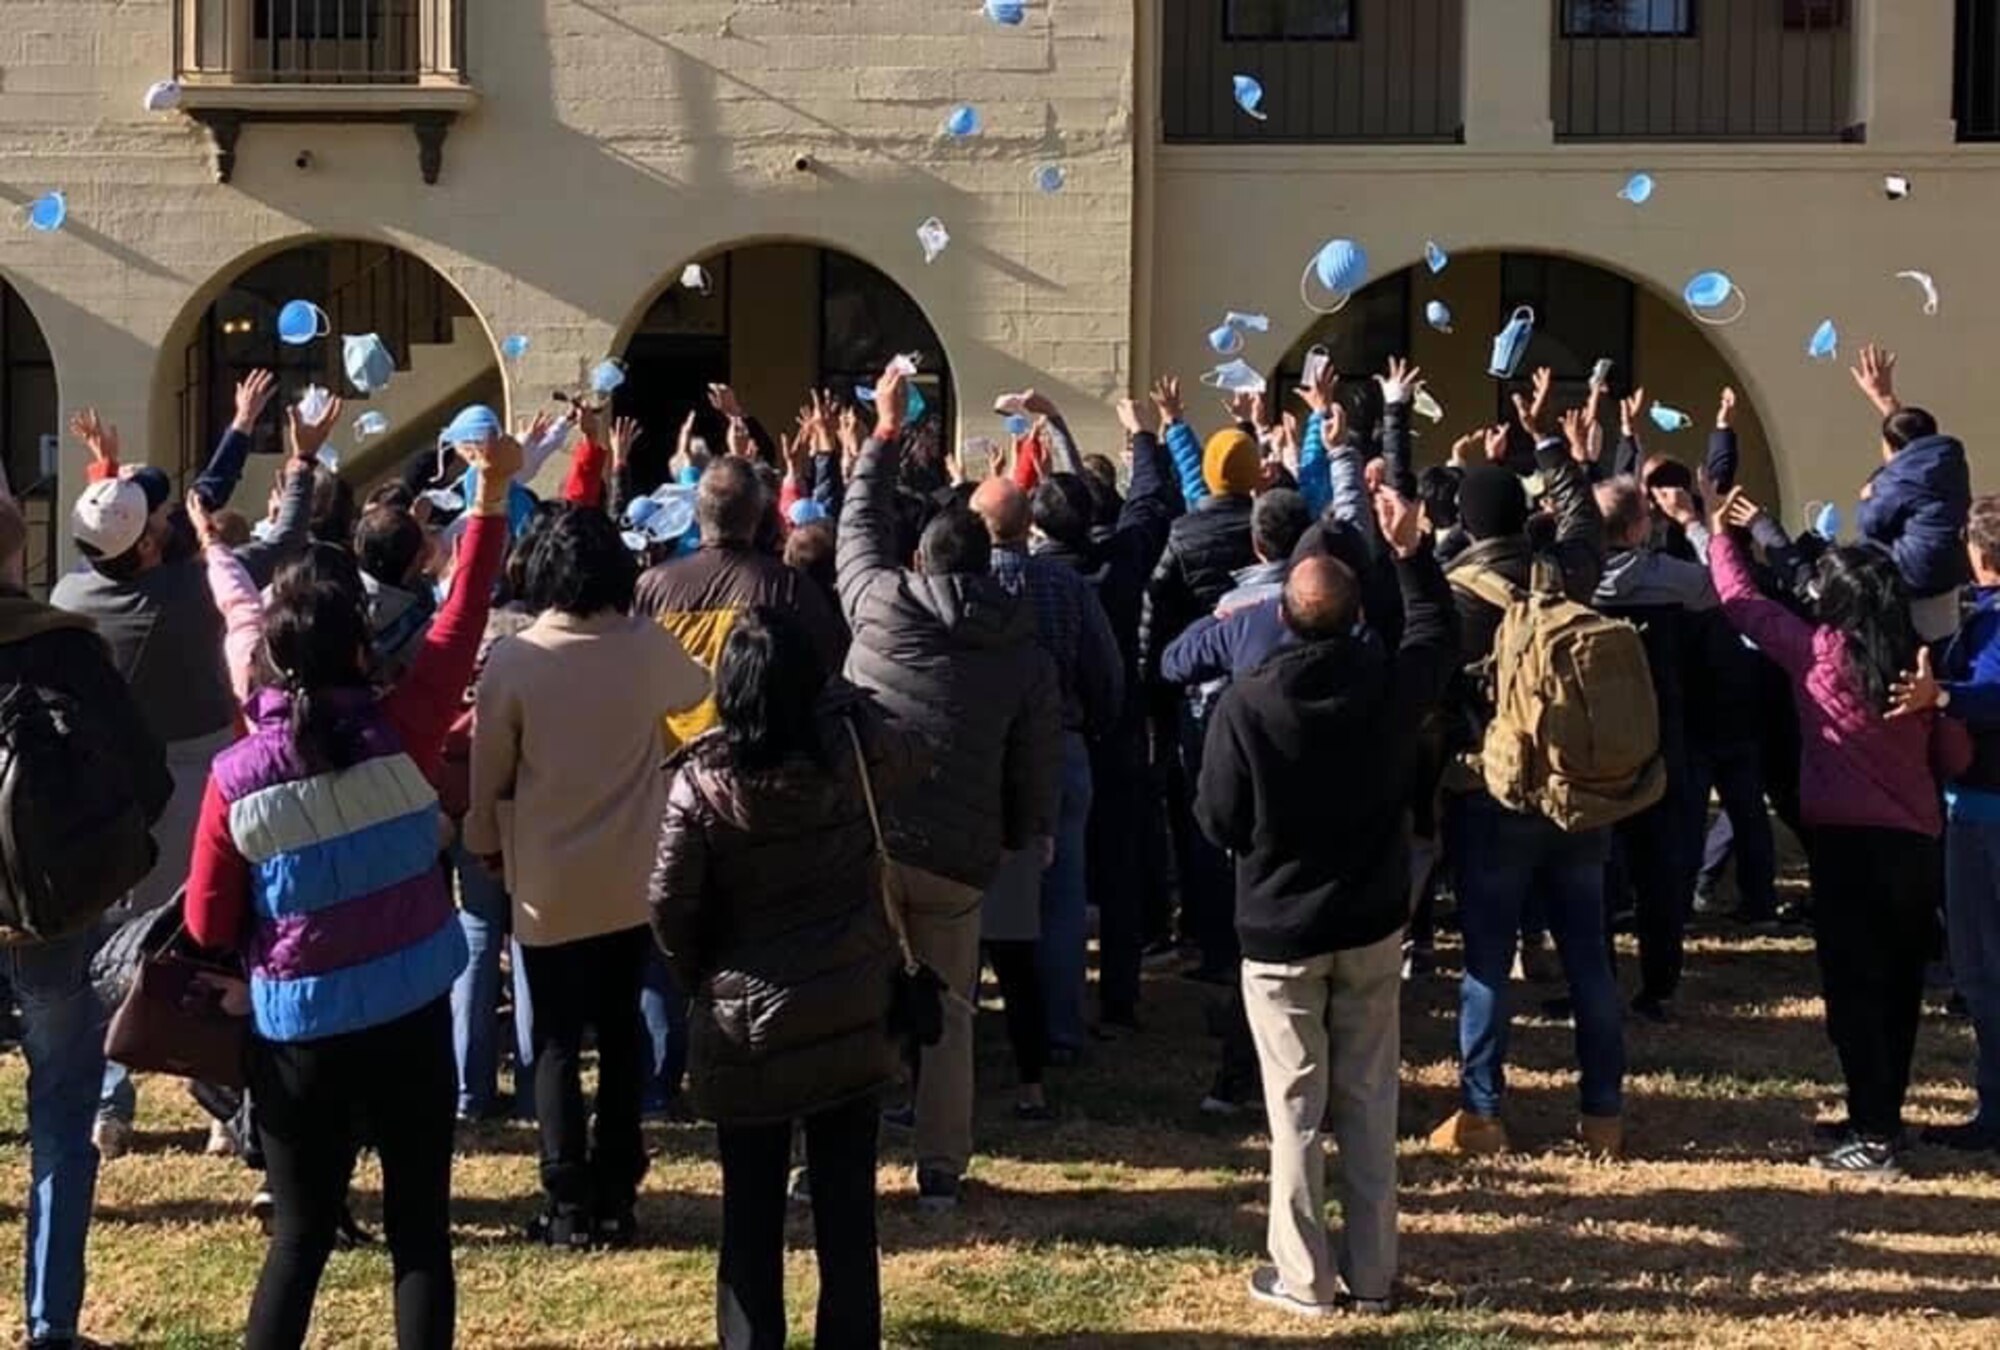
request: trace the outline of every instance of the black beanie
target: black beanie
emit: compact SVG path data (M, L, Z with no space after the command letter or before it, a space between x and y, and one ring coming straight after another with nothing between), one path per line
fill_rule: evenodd
M1479 541L1516 535L1523 532L1530 511L1522 480L1509 470L1495 465L1479 465L1466 470L1459 488L1458 501L1461 522L1470 538Z

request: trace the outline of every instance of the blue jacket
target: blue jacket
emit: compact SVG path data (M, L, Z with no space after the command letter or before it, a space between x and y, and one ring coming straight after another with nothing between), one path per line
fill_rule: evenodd
M1234 612L1225 619L1209 615L1196 620L1166 648L1161 661L1161 677L1174 685L1193 686L1219 679L1247 674L1276 652L1296 644L1296 639L1283 623L1278 598L1268 599Z
M1872 476L1870 496L1860 504L1859 525L1863 537L1890 550L1913 597L1928 597L1948 592L1967 583L1971 577L1962 537L1972 498L1968 466L1963 445L1956 438L1938 435L1912 441Z
M1975 807L1964 799L1967 791L1994 795L1981 819L2000 819L2000 587L1979 590L1976 606L1947 647L1936 674L1951 696L1945 714L1963 722L1974 744L1971 766L1952 783L1952 818L1965 819Z

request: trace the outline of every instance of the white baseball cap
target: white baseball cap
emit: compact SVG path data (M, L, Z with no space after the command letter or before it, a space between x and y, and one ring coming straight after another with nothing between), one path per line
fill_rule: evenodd
M92 483L79 497L71 514L72 537L85 555L99 559L109 559L121 556L136 546L145 533L150 512L147 494L137 482L121 478Z

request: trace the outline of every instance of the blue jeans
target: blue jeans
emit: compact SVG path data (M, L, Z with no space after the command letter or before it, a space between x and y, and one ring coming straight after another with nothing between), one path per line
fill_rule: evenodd
M685 1073L688 1049L688 1010L686 997L678 990L657 944L650 943L638 1007L645 1028L641 1043L641 1106L644 1113L664 1111L678 1098Z
M1088 938L1087 903L1087 836L1092 794L1089 747L1080 734L1065 733L1062 744L1061 791L1052 865L1043 872L1040 900L1041 933L1037 957L1051 1046L1080 1050L1085 1040L1085 1001Z
M1458 890L1466 968L1461 987L1460 1037L1462 1098L1465 1109L1487 1116L1498 1115L1505 1086L1504 1066L1511 1019L1509 980L1527 898L1536 895L1560 954L1573 1005L1577 1056L1581 1072L1581 1111L1590 1116L1620 1115L1625 1061L1619 996L1608 953L1604 908L1604 871L1608 853L1608 829L1568 835L1542 816L1508 812L1483 793L1463 800L1458 819L1461 844Z
M1955 987L1965 1001L1974 1025L1977 1051L1977 1121L2000 1128L2000 822L1951 821L1946 834L1947 944Z
M511 902L500 881L455 843L450 856L459 880L461 904L459 919L469 947L469 961L450 989L454 1057L457 1069L457 1112L462 1116L477 1118L490 1114L497 1104L499 1047L497 1023L501 948L508 943ZM517 1108L532 1114L532 1093L525 1090L532 1064L531 1005L519 947L515 943L511 957L517 1053Z
M50 943L0 948L0 960L18 1002L28 1074L27 1119L31 1158L31 1183L25 1220L27 1329L31 1340L72 1336L76 1333L85 1285L85 1249L100 1158L91 1138L105 1066L103 1043L108 1016L88 979L88 963L98 943L98 933L88 932Z

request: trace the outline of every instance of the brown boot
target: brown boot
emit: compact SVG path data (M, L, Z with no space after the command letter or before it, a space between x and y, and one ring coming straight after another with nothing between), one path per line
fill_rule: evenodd
M1458 1110L1429 1135L1429 1145L1439 1151L1467 1156L1487 1156L1508 1152L1510 1145L1504 1125L1498 1117L1484 1116L1465 1110Z
M1587 1151L1596 1156L1608 1159L1621 1159L1624 1155L1624 1133L1621 1116L1598 1116L1584 1115L1579 1118L1578 1134Z

